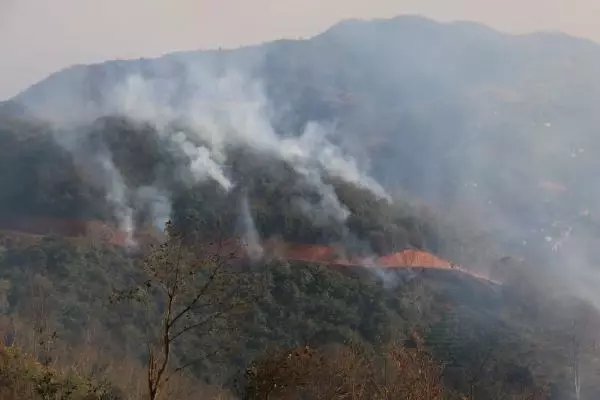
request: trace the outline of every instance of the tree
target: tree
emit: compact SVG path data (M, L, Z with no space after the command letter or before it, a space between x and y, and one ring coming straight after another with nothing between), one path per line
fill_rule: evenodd
M389 345L384 353L378 354L354 344L315 349L310 347L298 348L274 353L250 365L246 372L247 384L244 399L295 399L299 398L322 399L347 399L351 400L372 399L376 400L397 399L422 400L441 400L447 392L442 383L442 366L433 360L419 342L410 348L400 345Z
M183 238L172 225L168 224L167 229L168 237L162 245L150 252L140 265L144 278L142 283L123 290L115 291L113 301L129 300L143 305L147 343L147 381L148 399L155 400L172 377L211 355L205 353L198 356L175 354L177 349L183 349L192 342L196 345L200 339L216 333L220 335L232 334L242 315L261 293L259 280L254 278L259 274L239 273L244 266L236 262L237 243L216 236L215 240L192 244ZM195 352L203 353L202 349L194 348Z

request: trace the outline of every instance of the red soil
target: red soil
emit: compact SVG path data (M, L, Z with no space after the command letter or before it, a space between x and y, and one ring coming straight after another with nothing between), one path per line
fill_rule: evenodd
M408 249L399 252L384 256L379 259L379 265L387 267L410 266L441 268L453 268L451 263L432 254L424 251L412 249Z
M418 268L451 269L483 279L490 279L459 268L451 263L423 250L409 249L375 258L348 257L342 246L330 246L310 244L288 243L273 239L263 242L263 248L264 256L292 261L300 261L342 266L398 268ZM51 234L74 238L81 238L120 246L124 246L126 242L126 234L107 224L99 221L59 220L44 218L0 220L0 229L14 233L16 238L27 234L33 237L41 237ZM214 251L237 259L246 258L246 251L242 241L234 239L207 242L207 251ZM139 236L156 236L154 233Z

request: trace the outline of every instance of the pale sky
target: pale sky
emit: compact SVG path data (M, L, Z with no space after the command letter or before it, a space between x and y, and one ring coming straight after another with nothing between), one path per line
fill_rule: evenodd
M7 98L55 71L73 64L95 62L117 58L132 58L157 56L166 52L204 48L233 47L287 37L297 38L315 35L341 19L391 17L403 14L420 14L441 21L470 20L484 23L500 30L519 33L540 30L558 30L600 42L600 0L0 0L0 99Z

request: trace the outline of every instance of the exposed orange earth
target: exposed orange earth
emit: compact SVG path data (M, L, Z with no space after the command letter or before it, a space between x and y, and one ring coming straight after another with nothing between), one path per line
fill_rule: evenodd
M425 266L437 268L452 268L452 264L449 262L427 252L413 249L408 249L403 251L384 256L379 259L379 265L389 267L406 265L411 266Z
M449 269L453 267L451 263L425 251L413 249L409 249L376 258L371 258L356 256L353 257L345 255L342 247L329 246L309 244L289 243L273 243L273 241L267 241L263 246L268 254L273 254L282 258L295 261L316 262L336 265L355 266L372 266L393 268L396 267L423 267L440 268Z
M292 261L300 261L352 267L409 268L450 269L486 280L490 279L461 268L424 250L408 249L379 257L365 257L348 255L342 246L293 243L286 242L276 239L270 239L261 243L263 254L266 258L274 258ZM0 220L0 228L8 233L3 240L37 241L43 236L52 235L74 238L84 238L88 240L122 246L126 245L126 234L103 222L97 221L65 220L45 218L26 219ZM207 245L212 250L230 254L235 259L247 258L247 249L241 240L228 239L219 243L212 242Z

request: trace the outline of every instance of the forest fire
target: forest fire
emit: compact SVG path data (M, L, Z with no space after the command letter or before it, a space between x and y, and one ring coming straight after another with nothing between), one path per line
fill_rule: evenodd
M405 249L401 251L377 257L356 255L349 255L344 247L340 245L326 245L285 242L279 239L268 239L262 245L266 259L277 259L289 261L316 263L347 267L406 268L441 269L458 271L484 280L491 281L488 277L460 268L452 263L424 250L416 249ZM0 229L10 232L14 232L16 236L29 235L40 238L44 236L53 235L75 238L84 238L96 242L119 246L126 246L126 234L104 222L96 221L67 220L44 218L0 220ZM207 245L208 251L216 251L228 253L233 259L240 259L248 257L243 240L230 239L223 241L213 241ZM140 238L154 236L141 234Z

